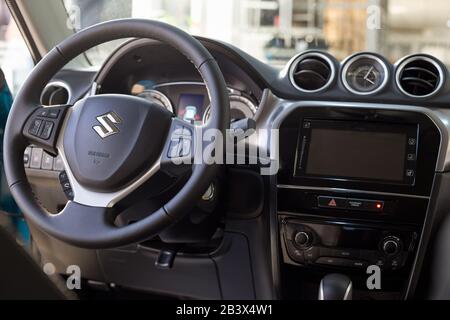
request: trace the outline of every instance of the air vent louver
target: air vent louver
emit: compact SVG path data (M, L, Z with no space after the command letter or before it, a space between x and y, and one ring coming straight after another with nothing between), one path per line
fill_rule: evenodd
M329 61L319 53L308 53L298 57L293 63L291 73L291 80L294 86L303 91L311 92L315 92L323 89L330 84L334 73L333 67L330 61Z
M415 97L426 97L433 94L439 90L442 82L442 71L438 64L432 60L426 57L414 57L409 60L406 60L404 64L400 66L398 77L398 86L407 95Z

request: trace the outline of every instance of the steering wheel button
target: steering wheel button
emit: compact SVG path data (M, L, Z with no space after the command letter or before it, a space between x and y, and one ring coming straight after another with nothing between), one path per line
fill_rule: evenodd
M53 157L48 154L45 152L43 153L42 164L42 169L45 170L52 170L53 168L53 161L54 161Z
M48 118L57 119L60 113L60 110L58 109L50 109L49 111L48 109L48 114L47 116Z
M29 130L29 134L33 136L38 136L39 134L39 132L43 122L43 120L38 119L34 119L36 120L33 120L30 126Z
M59 176L60 183L64 183L64 182L68 181L68 177L66 171L64 171L60 173Z
M66 191L72 188L71 187L71 186L69 181L66 181L61 184L64 191Z
M181 138L191 138L192 136L192 132L187 127L179 125L178 124L175 128L175 129L173 132L173 139L175 140Z
M47 140L50 138L53 130L54 124L53 122L45 121L42 131L39 137L42 139Z
M35 169L39 169L41 168L41 164L43 153L43 149L37 148L33 148L32 151L30 166L30 168Z
M171 141L169 148L168 157L171 158L175 158L179 157L180 147L181 145L180 140L175 140L177 141Z
M49 113L49 110L44 108L42 108L36 115L36 116L43 117L47 118Z
M180 157L185 157L189 155L190 155L191 151L191 141L188 139L181 139L179 154Z
M53 170L56 171L60 171L64 170L64 164L62 159L61 156L57 156L54 161L54 163Z

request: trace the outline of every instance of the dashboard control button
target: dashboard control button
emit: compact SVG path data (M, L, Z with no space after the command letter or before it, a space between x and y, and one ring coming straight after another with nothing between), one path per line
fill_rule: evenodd
M388 237L384 239L382 245L382 249L385 255L390 256L394 256L401 252L401 244L399 239L395 237Z
M359 268L363 268L368 264L364 261L356 260L352 260L343 258L329 257L322 257L316 260L317 265L318 264L331 266L344 267Z
M334 256L344 258L355 259L359 259L360 257L360 253L358 250L344 249L334 249L332 252L332 256Z
M337 263L337 259L333 257L322 257L316 260L317 265L318 264L327 265L336 265Z
M305 261L310 262L314 262L319 256L320 251L319 248L315 247L311 247L303 252L305 260Z
M30 168L35 169L40 169L41 167L43 153L43 149L39 148L33 148L31 153L31 157Z
M332 197L323 196L319 196L318 199L318 205L320 208L335 209L347 209L347 200L346 198Z
M34 119L31 123L30 128L29 126L29 131L28 131L30 135L35 136L37 137L39 134L43 121L44 120L38 119Z
M310 246L312 242L312 238L310 234L308 232L302 231L296 234L294 238L294 242L297 246L302 248L306 248Z
M401 255L397 257L396 257L389 261L387 265L388 267L389 268L394 271L400 269L405 265L406 259Z
M364 210L365 205L364 201L360 200L353 199L349 199L348 201L348 205L349 209L356 210Z
M45 121L41 134L39 136L41 139L48 140L51 136L54 126L54 123L49 121Z
M357 199L348 199L348 208L351 210L361 211L374 212L383 212L385 206L384 201L373 200Z
M351 260L348 265L348 266L356 268L365 268L367 266L367 262L363 261Z
M318 264L332 266L346 267L349 266L349 260L340 258L330 257L322 257L316 260L317 265Z
M292 242L291 241L287 241L287 247L288 253L292 260L293 260L299 263L304 263L304 252L301 250L296 249Z
M414 177L415 175L415 171L413 170L407 170L406 175L408 177Z
M385 267L385 263L386 264L385 260L380 258L381 259L377 259L374 264L376 265L382 269L386 268Z

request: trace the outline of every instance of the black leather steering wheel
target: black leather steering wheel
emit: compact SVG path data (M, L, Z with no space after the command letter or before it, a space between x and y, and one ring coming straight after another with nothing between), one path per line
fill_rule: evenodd
M99 24L84 30L70 37L50 51L34 69L18 93L10 114L5 131L4 148L4 162L7 179L13 196L26 218L35 225L54 237L76 246L88 248L107 248L121 246L150 238L183 217L201 197L217 174L219 165L203 160L188 164L203 146L202 130L213 129L224 136L229 123L229 105L228 94L224 78L215 60L200 42L185 32L167 24L150 20L124 19ZM71 106L41 107L40 94L45 86L60 69L75 57L89 49L106 42L124 38L150 38L166 43L181 53L196 66L207 87L212 108L211 117L208 124L198 127L175 118L166 110L143 99L124 95L108 95L88 96ZM39 146L53 154L60 154L65 164L68 178L73 188L74 197L58 215L49 214L36 200L26 177L23 162L24 149L31 144ZM134 191L161 169L174 176L192 173L182 189L165 205L145 218L133 224L119 228L114 225L110 210L119 201ZM211 139L210 148L222 147L223 139Z

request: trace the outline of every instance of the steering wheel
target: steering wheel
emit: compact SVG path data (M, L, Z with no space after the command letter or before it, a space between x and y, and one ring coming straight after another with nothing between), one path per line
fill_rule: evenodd
M67 243L83 248L111 248L138 242L156 235L183 217L195 205L217 174L220 165L211 161L213 156L199 161L197 156L205 157L203 135L207 132L216 132L209 140L208 148L212 150L223 147L223 140L215 135L222 134L223 138L229 123L229 98L224 78L214 58L200 42L185 32L167 24L150 20L124 19L98 24L73 35L51 50L35 67L23 85L15 100L8 119L4 136L4 163L7 180L13 196L26 218L35 225L49 234ZM80 100L72 106L41 107L40 94L45 86L58 71L74 58L89 49L106 42L125 38L148 38L166 43L181 53L197 68L207 87L212 109L210 121L201 127L190 124L175 118L165 109L141 98L117 94L89 96ZM36 200L26 176L23 161L24 149L30 145L40 146L50 153L60 155L65 165L68 180L73 191L73 198L58 215L52 215ZM113 206L132 193L160 170L176 177L191 174L182 189L162 207L138 222L119 228L114 225Z

